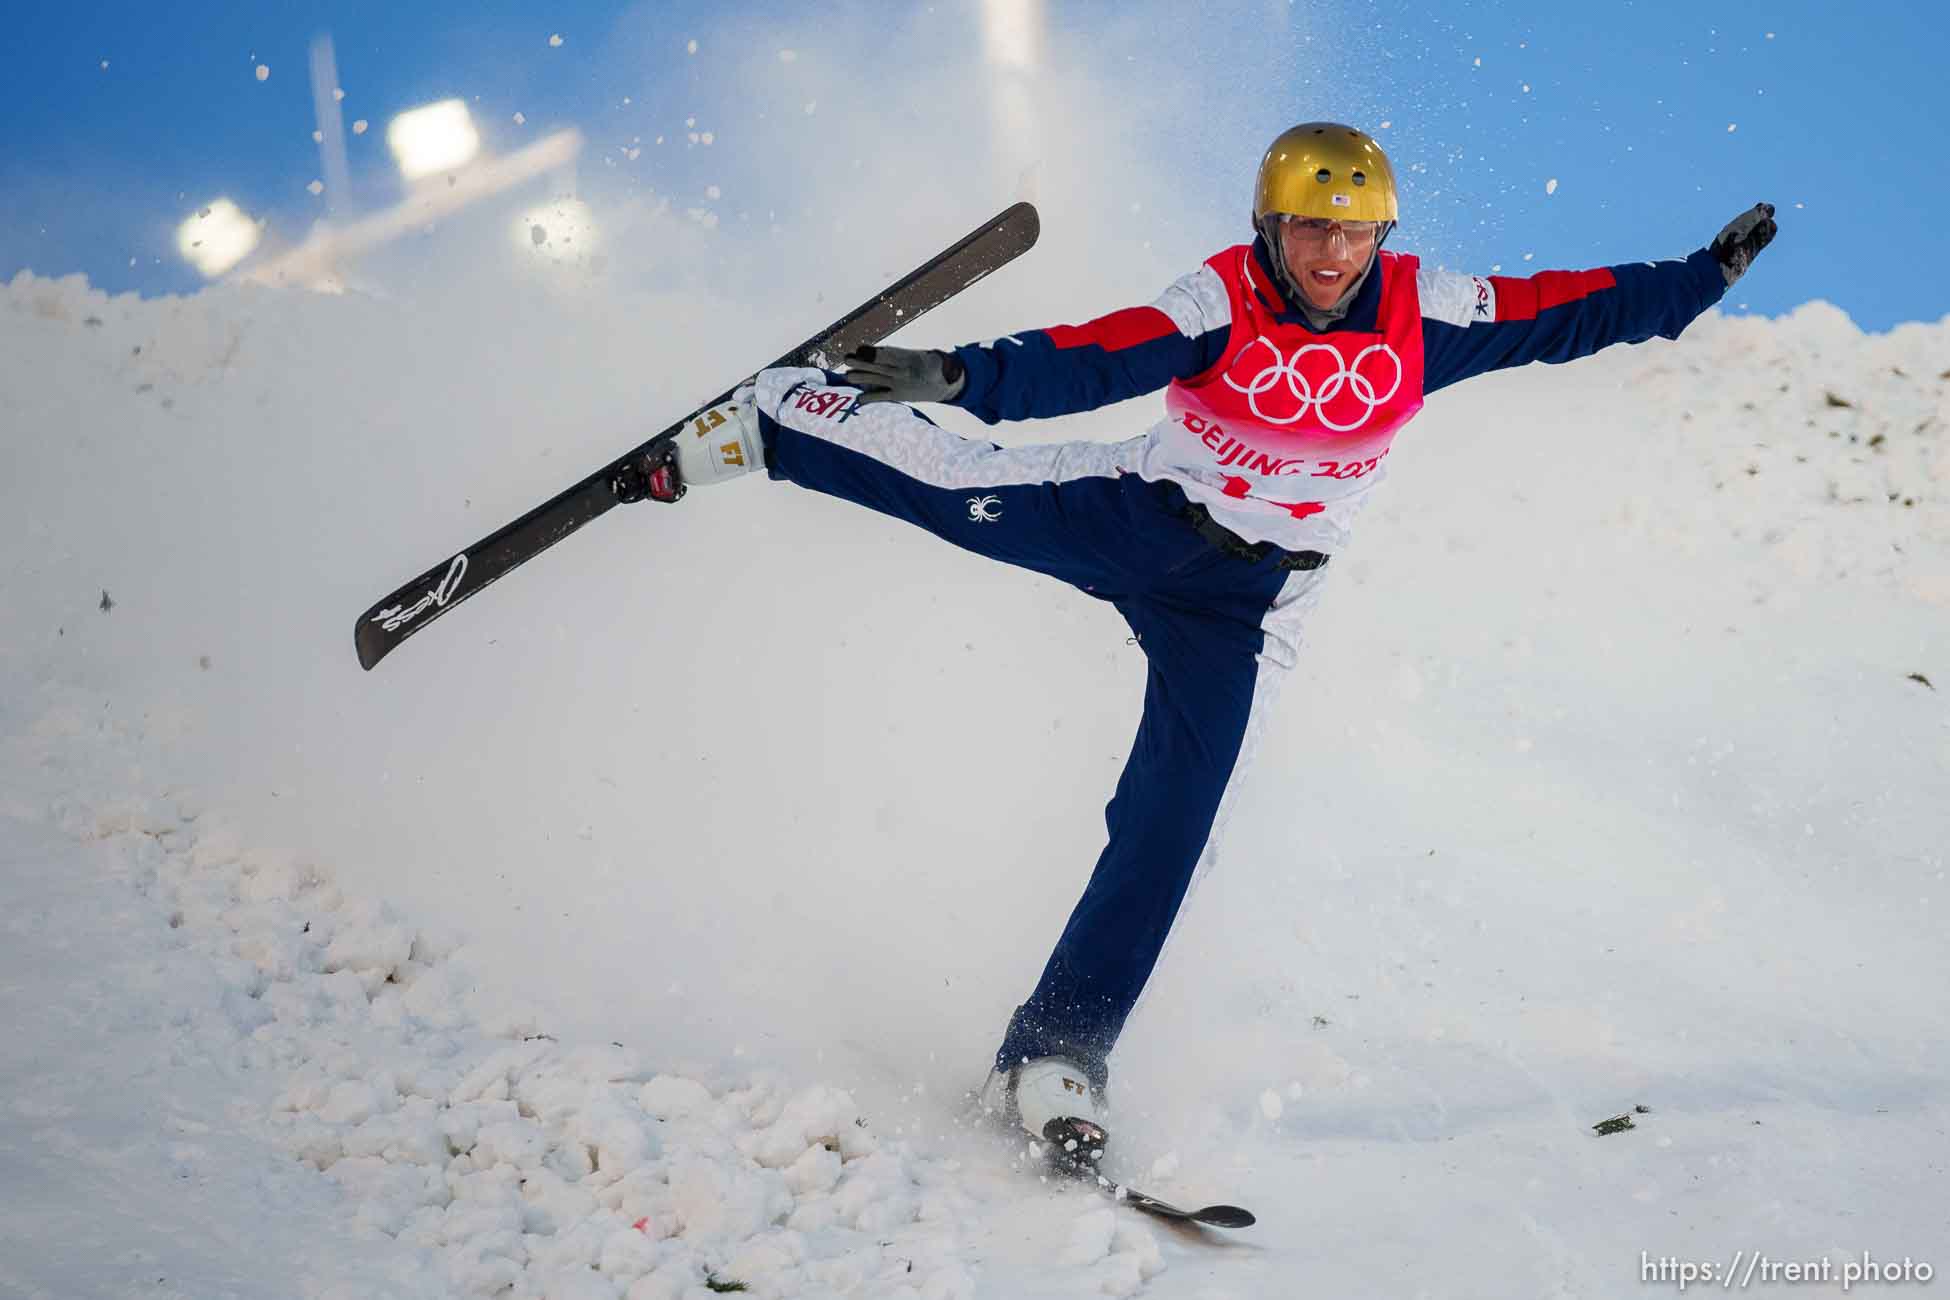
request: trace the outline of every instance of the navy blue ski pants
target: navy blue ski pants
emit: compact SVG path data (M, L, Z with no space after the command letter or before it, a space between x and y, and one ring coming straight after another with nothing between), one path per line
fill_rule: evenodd
M820 370L765 371L757 381L756 396L769 473L781 479L903 519L965 549L1062 580L1115 605L1138 637L1149 664L1143 714L1107 815L1108 842L1034 989L1013 1015L997 1055L998 1068L1052 1054L1069 1059L1105 1087L1109 1053L1154 968L1193 876L1215 854L1216 832L1248 758L1274 687L1294 662L1300 624L1325 572L1282 570L1277 550L1257 562L1227 554L1199 535L1181 514L1186 499L1174 483L1142 479L1132 468L1145 439L1112 444L1077 442L1008 449L946 432L911 407L893 403L858 404L856 390Z

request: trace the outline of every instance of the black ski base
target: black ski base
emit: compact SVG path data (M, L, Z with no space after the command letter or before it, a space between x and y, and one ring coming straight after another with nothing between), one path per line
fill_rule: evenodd
M1096 1173L1083 1172L1072 1175L1077 1181L1094 1185L1098 1191L1117 1202L1158 1218L1174 1221L1198 1223L1207 1226L1232 1229L1249 1227L1256 1223L1256 1217L1249 1211L1233 1205L1211 1205L1195 1209L1180 1207L1135 1190Z
M1098 1164L1104 1157L1108 1134L1096 1123L1076 1118L1052 1118L1044 1128L1044 1160L1056 1175L1093 1186L1101 1193L1122 1204L1160 1218L1226 1228L1242 1228L1255 1224L1255 1216L1241 1207L1217 1204L1196 1209L1182 1208L1115 1182L1098 1171Z
M1250 1227L1256 1223L1256 1215L1242 1207L1220 1204L1194 1208L1180 1207L1117 1182L1098 1171L1109 1139L1105 1130L1094 1122L1072 1118L1052 1118L1045 1127L1042 1142L1028 1144L1031 1168L1040 1162L1046 1179L1088 1186L1118 1203L1163 1220L1230 1229ZM984 1106L979 1092L971 1092L967 1098L970 1121L1015 1140L1023 1134L1013 1114L1006 1117Z

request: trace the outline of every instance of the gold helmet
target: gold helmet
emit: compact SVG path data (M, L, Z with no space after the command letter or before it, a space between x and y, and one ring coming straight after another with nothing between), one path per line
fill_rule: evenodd
M1268 216L1285 215L1335 220L1394 223L1397 219L1397 197L1393 170L1385 153L1371 136L1353 127L1331 122L1310 122L1292 127L1275 139L1262 160L1257 175L1253 214L1255 227L1263 229Z

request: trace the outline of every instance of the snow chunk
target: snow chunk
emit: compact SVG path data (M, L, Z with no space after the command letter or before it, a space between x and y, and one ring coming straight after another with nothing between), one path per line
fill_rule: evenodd
M706 1115L716 1105L708 1089L694 1080L677 1076L658 1075L645 1084L639 1093L639 1104L646 1113L656 1118L665 1119Z
M477 1133L472 1151L476 1167L494 1163L505 1163L524 1168L538 1166L548 1147L547 1139L541 1128L529 1120L519 1118L483 1125Z
M850 1164L832 1200L832 1207L844 1221L864 1232L882 1234L915 1220L918 1210L913 1181L904 1164L889 1154L877 1153Z
M381 922L347 924L335 936L325 952L324 969L329 972L348 970L359 973L376 972L382 980L407 962L412 950L413 938L411 931L401 925Z
M1066 1244L1058 1258L1058 1264L1074 1267L1091 1264L1106 1258L1109 1254L1116 1227L1116 1215L1110 1207L1102 1207L1086 1212L1071 1224Z
M419 1100L394 1114L376 1115L345 1136L343 1144L346 1156L376 1156L395 1163L443 1168L450 1158L448 1140L433 1104Z
M266 864L245 864L238 888L239 897L248 902L282 901L295 898L308 882L305 874L292 864L283 862Z
M1133 1217L1120 1222L1113 1239L1113 1251L1132 1260L1136 1266L1141 1280L1148 1280L1163 1272L1166 1267L1161 1248L1155 1235L1148 1226Z
M334 1085L318 1110L319 1117L330 1124L345 1125L359 1125L380 1111L385 1103L378 1090L370 1082L347 1080Z
M421 1208L445 1206L449 1197L439 1171L393 1164L376 1157L345 1158L333 1164L328 1173L359 1204L354 1218L360 1225L393 1235L399 1232L411 1215Z
M694 1241L715 1239L737 1241L751 1237L788 1214L793 1201L780 1175L694 1155L677 1160L670 1174L671 1205L685 1235Z
M794 1195L802 1196L829 1191L836 1185L842 1175L842 1157L837 1153L819 1144L809 1148L784 1171L785 1184Z
M730 1258L724 1271L728 1277L751 1283L778 1274L795 1267L806 1259L808 1251L803 1235L789 1229L782 1229L762 1235L747 1243Z
M552 1300L617 1300L618 1291L613 1283L601 1275L584 1268L558 1269L547 1274L540 1293Z
M849 1159L871 1154L878 1146L872 1134L857 1123L860 1112L849 1093L833 1087L812 1087L792 1097L774 1123L740 1141L739 1146L761 1166L778 1169L794 1165L811 1147L820 1147Z
M603 1097L587 1106L565 1126L566 1135L593 1152L594 1167L607 1176L620 1178L661 1155L661 1141L653 1126L654 1122L639 1109Z

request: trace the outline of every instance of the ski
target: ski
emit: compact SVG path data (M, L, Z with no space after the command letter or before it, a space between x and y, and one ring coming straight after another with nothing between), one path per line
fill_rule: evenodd
M1102 1158L1108 1136L1100 1125L1074 1116L1050 1119L1044 1129L1044 1143L1030 1145L1030 1153L1041 1152L1046 1167L1057 1177L1093 1185L1097 1191L1120 1203L1159 1218L1227 1228L1244 1228L1257 1222L1254 1215L1242 1208L1228 1205L1212 1205L1194 1209L1179 1207L1119 1183L1100 1173L1098 1163Z
M536 508L399 587L360 616L355 627L355 646L361 667L369 671L397 646L463 601L616 506L643 498L646 474L659 450L705 411L728 400L750 375L633 449ZM856 347L877 342L1002 267L1035 245L1041 227L1032 204L1020 201L764 368L831 364Z
M1197 1223L1209 1226L1233 1229L1252 1226L1257 1218L1249 1211L1232 1205L1211 1205L1195 1209L1189 1209L1177 1206L1120 1184L1100 1174L1082 1173L1075 1176L1080 1180L1094 1183L1098 1191L1119 1203L1162 1219Z

